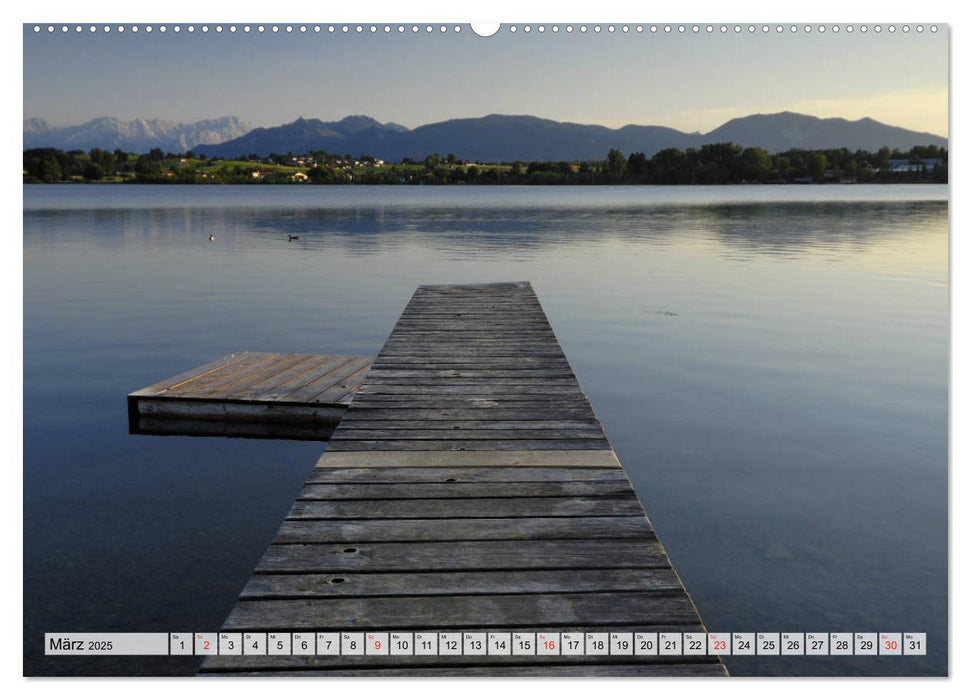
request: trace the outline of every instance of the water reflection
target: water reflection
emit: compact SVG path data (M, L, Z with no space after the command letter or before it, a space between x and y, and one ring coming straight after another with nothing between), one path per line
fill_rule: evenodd
M490 188L249 188L25 187L24 242L24 414L25 644L29 669L54 668L38 647L39 633L53 629L167 630L218 627L293 499L319 450L303 443L128 436L123 396L130 390L235 350L376 353L417 283L531 279L583 386L709 628L724 631L927 631L931 653L926 659L728 659L732 673L894 674L947 672L947 188L585 188L581 191ZM188 672L156 660L118 659L115 672Z
M215 235L217 243L229 242L241 248L263 248L285 242L292 248L309 251L339 248L360 255L372 255L409 240L441 249L466 252L468 256L529 252L538 254L565 244L607 244L615 242L652 242L662 244L672 235L710 236L738 255L782 255L847 246L861 251L924 225L932 225L947 213L947 202L894 201L732 204L551 210L544 208L475 208L470 210L410 207L285 209L275 208L212 209L99 209L79 211L33 211L25 222L27 233L70 236L77 227L102 232L97 243L109 246L131 241L171 245L172 239L189 241Z

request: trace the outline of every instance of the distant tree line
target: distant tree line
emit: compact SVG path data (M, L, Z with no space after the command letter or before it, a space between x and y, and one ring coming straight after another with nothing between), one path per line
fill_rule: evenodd
M27 149L23 154L23 166L25 177L44 182L54 182L75 179L98 180L114 175L120 163L127 161L127 154L120 150L112 152L99 149L93 149L87 153L77 150L65 152L53 148Z
M23 153L23 167L25 181L54 182L75 180L100 181L107 179L130 179L147 182L176 180L182 182L196 182L194 167L182 162L194 157L191 151L185 154L166 153L156 147L146 154L132 154L120 149L109 151L95 148L87 152L80 150L63 151L52 148L27 149Z
M282 183L297 180L318 184L445 184L514 185L711 184L824 182L948 182L948 150L931 145L915 147L906 152L885 148L872 152L842 148L818 150L794 149L772 155L763 149L720 143L682 150L675 148L663 149L649 158L643 153L624 154L612 148L603 161L541 161L494 164L470 163L458 160L454 154L431 154L422 160L407 158L390 165L368 155L332 154L320 151L300 155L275 153L263 158L251 153L232 161L197 156L190 151L183 154L164 153L156 148L145 154L132 154L119 150L61 151L50 147L23 151L24 181L49 182L118 180L149 183L218 184Z
M905 153L884 147L873 153L862 150L851 151L845 148L817 150L793 149L771 155L762 148L744 148L732 143L720 143L682 150L675 148L665 149L648 158L642 153L632 153L625 159L619 151L611 150L604 164L604 173L610 181L638 184L718 184L743 183L842 182L947 182L947 151L934 145L914 147Z

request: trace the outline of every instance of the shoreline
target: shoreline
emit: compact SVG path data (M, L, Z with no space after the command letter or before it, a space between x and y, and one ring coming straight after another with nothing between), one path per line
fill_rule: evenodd
M776 187L833 186L912 185L948 185L950 181L877 181L855 182L822 181L816 182L736 182L714 183L647 183L611 182L585 183L581 182L559 183L544 182L540 183L485 183L481 182L441 183L419 182L396 183L386 182L347 182L335 183L266 181L244 182L201 182L116 180L86 181L65 180L50 182L31 180L21 182L25 186L42 185L49 186L69 185L86 186L93 185L176 186L221 187L230 186L249 187L253 186L284 187L346 187L375 186L384 188L403 187L444 187L448 188L471 187L497 188L510 187L710 187L767 186Z

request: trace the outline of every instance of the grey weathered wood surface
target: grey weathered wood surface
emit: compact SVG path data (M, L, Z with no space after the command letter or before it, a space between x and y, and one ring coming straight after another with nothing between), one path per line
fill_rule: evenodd
M360 356L239 352L219 359L129 394L128 403L130 432L145 434L191 435L326 440L345 413L353 395L370 368L374 358Z
M227 631L704 631L704 626L608 442L529 283L419 287L377 358L277 535L259 563L223 627ZM453 656L231 657L208 657L200 670L206 673L306 675L460 675L690 676L727 675L718 657L658 656Z

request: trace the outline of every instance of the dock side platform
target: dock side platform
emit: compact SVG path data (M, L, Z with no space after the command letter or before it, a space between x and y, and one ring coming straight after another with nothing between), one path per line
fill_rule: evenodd
M210 436L318 440L327 440L343 416L374 358L361 356L288 353L236 352L139 390L128 395L129 432L133 434Z
M291 510L223 626L223 632L707 632L637 498L528 283L419 287L368 373ZM727 676L719 657L681 655L437 655L210 656L203 661L201 674L453 676Z

